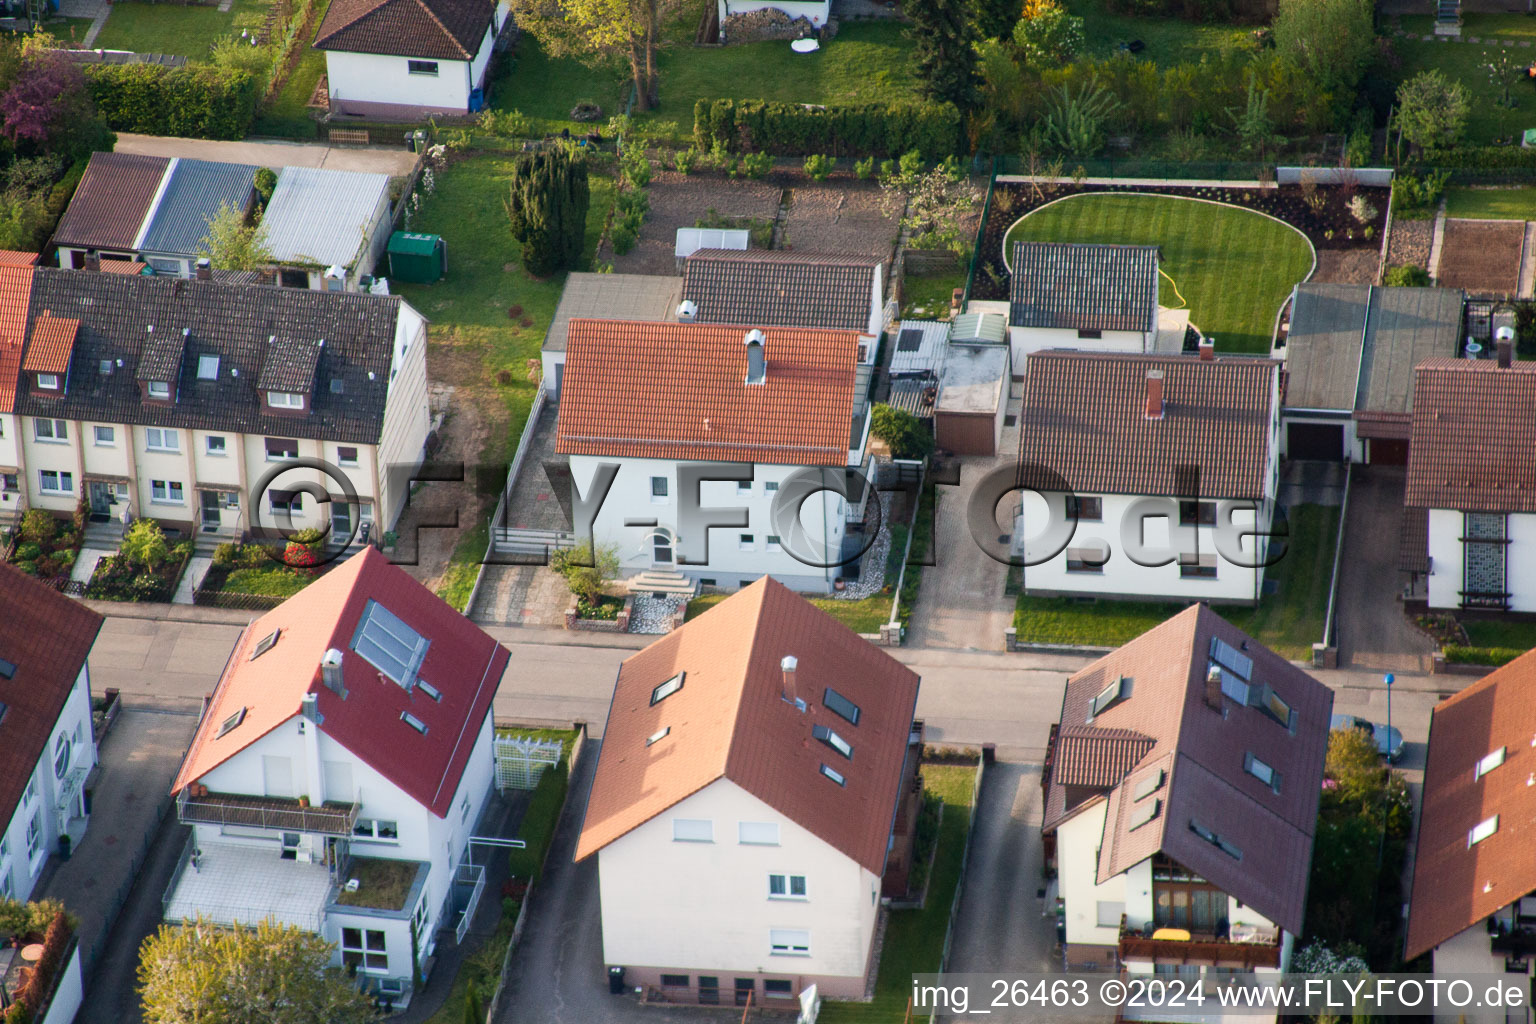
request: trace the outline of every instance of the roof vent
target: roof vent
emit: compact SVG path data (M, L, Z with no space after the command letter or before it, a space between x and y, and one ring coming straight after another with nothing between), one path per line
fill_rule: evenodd
M690 300L683 300L676 309L676 319L682 323L691 323L695 321L697 316L697 304Z
M339 697L345 700L347 693L343 679L344 656L342 651L332 647L326 651L321 660L321 668L322 680L325 686Z
M765 383L765 336L761 330L753 329L746 334L744 341L747 352L747 363L746 384L759 385Z

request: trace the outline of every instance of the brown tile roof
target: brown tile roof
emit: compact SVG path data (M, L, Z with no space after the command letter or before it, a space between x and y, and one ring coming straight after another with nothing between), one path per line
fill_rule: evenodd
M809 327L868 331L873 300L873 272L883 262L881 258L851 253L786 250L731 250L700 249L688 257L685 264L682 299L696 303L698 322Z
M1428 360L1418 366L1405 499L1407 505L1429 508L1512 513L1536 511L1536 362L1516 361L1510 369L1499 369L1494 360L1441 359Z
M68 372L71 356L80 325L79 319L52 316L46 309L34 320L31 336L31 343L26 352L22 366L23 371L34 373L63 374Z
M1410 506L1404 508L1401 522L1399 542L1399 569L1408 572L1427 572L1430 568L1428 552L1428 509Z
M1105 787L1114 786L1142 759L1155 743L1153 738L1133 731L1068 727L1059 731L1052 776L1063 785Z
M1060 734L1145 735L1153 740L1135 763L1125 763L1120 777L1100 784L1086 797L1055 770L1047 783L1045 826L1047 831L1100 798L1109 801L1098 868L1100 884L1160 851L1296 934L1301 929L1333 695L1327 688L1202 605L1191 607L1070 677L1063 698ZM1207 676L1216 638L1251 661L1247 703L1223 695L1221 712L1207 704ZM1266 685L1293 710L1293 727L1282 726L1256 705ZM1281 779L1279 794L1243 770L1247 753L1274 769ZM1088 720L1094 699L1119 677L1130 691ZM1231 842L1242 854L1238 859L1193 833L1192 822ZM1161 800L1155 817L1136 828L1133 816L1151 800ZM1143 784L1154 786L1159 768L1164 774L1154 793L1137 794Z
M1261 499L1265 494L1278 363L1249 357L1201 360L1196 357L1043 351L1030 355L1024 382L1020 447L1024 486L1051 491L1069 487L1077 493L1189 496L1191 483L1181 479L1182 467L1197 466L1199 495L1227 499ZM1147 374L1155 369L1163 373L1164 416L1159 420L1146 417Z
M144 262L125 260L102 260L101 265L101 272L129 275L141 274L147 266Z
M854 402L858 332L765 327L765 384L746 385L745 326L577 319L569 323L556 446L557 453L785 464L841 466L847 462Z
M15 666L14 674L6 678L9 666L0 666L0 768L0 820L10 821L103 623L103 617L7 565L0 565L0 660Z
M1536 889L1536 788L1528 784L1536 765L1536 651L1507 664L1435 707L1431 721L1406 942L1407 957L1413 959ZM1475 845L1469 843L1472 827L1497 815L1498 830ZM1505 762L1476 778L1475 769L1484 757L1503 748Z
M1145 332L1155 330L1157 314L1157 247L1148 246L1031 242L1015 241L1010 260L1010 325L1023 327L1136 331Z
M99 249L131 250L150 209L169 164L169 158L135 154L98 152L93 154L74 196L60 221L50 244Z
M26 267L35 266L39 259L39 254L35 253L0 249L0 266L19 267Z
M31 265L10 260L0 263L0 414L13 411L25 341L33 269Z
M313 46L318 49L444 60L468 61L474 58L493 20L494 0L335 0L326 13Z
M728 779L878 875L883 869L919 684L919 676L768 576L624 661L617 681L575 858L583 859L722 777ZM803 712L781 698L781 660L787 655L797 657L796 688L807 707ZM853 725L824 706L824 691L829 686L861 708L858 724ZM811 736L814 725L827 726L853 746L854 756L847 760ZM651 705L652 690L681 672L685 673L681 689ZM823 763L846 776L842 787L819 773ZM666 727L668 736L647 746L647 738Z

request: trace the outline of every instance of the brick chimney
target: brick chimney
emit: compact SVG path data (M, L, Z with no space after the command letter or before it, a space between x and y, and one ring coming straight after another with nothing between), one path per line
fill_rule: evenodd
M99 252L91 250L86 252L84 259L84 269L88 271L97 272L101 271L101 258Z
M1514 335L1513 330L1507 327L1500 327L1496 333L1497 366L1501 369L1508 369L1512 367L1513 357Z
M1215 343L1214 338L1201 336L1198 345L1198 351L1199 359L1203 361L1210 361L1215 359Z
M195 266L195 279L201 281L207 281L211 280L211 262L208 258L204 257L197 260Z
M1145 416L1150 419L1161 419L1164 415L1164 404L1163 391L1164 375L1161 370L1148 370L1146 376Z
M781 696L787 702L798 705L800 701L798 696L796 680L797 658L792 655L786 655L781 661L782 682L781 687Z
M1210 665L1208 669L1205 688L1205 701L1211 708L1220 711L1222 707L1221 669L1215 665Z

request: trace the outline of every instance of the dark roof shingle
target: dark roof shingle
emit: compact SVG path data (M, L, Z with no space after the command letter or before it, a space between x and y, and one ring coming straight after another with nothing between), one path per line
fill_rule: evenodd
M313 389L315 373L323 347L323 339L313 340L287 336L270 338L266 355L258 382L258 389L284 392L307 393Z
M162 330L158 333L146 330L146 337L140 351L140 356L135 376L138 381L172 382L179 379L189 329L184 328L182 332Z
M1033 242L1015 241L1010 260L1010 324L1017 327L1149 332L1157 327L1157 248L1149 246Z
M495 0L335 0L327 11L313 45L316 49L459 61L473 61L493 19Z
M861 254L788 250L725 250L700 249L688 257L685 264L682 298L697 305L697 322L770 326L789 326L868 331L874 296L873 275L883 260Z
M1439 359L1427 360L1418 366L1405 498L1408 506L1478 512L1536 512L1536 363L1517 361L1508 369L1499 369L1494 360Z

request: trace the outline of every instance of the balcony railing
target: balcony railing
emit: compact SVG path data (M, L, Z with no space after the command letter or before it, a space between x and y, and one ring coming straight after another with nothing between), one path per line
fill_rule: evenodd
M1161 937L1155 938L1127 928L1122 917L1118 948L1119 960L1150 961L1156 963L1177 963L1206 962L1220 966L1240 966L1247 969L1280 967L1280 948L1278 929L1254 930L1249 938L1242 935L1221 937L1209 933L1191 932L1189 939Z
M357 803L327 802L319 806L306 806L296 799L259 797L210 793L203 796L191 797L183 790L177 802L179 820L185 824L235 825L282 831L312 833L335 836L350 836L361 808Z

